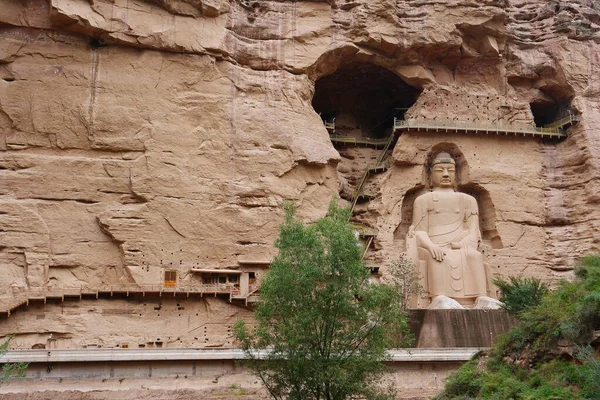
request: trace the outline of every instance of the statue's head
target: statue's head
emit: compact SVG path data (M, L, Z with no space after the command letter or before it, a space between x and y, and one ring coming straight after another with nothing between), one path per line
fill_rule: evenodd
M430 177L432 187L437 188L454 188L456 178L455 169L456 165L455 161L451 156L451 155L445 152L441 152L436 155L432 162Z

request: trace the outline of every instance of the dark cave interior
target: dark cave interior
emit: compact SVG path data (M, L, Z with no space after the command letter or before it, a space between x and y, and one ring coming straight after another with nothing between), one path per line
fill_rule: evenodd
M362 62L354 62L341 67L335 73L323 77L316 81L315 92L312 103L314 108L325 121L336 117L336 131L343 134L358 135L374 138L380 138L389 135L393 126L394 117L402 118L406 109L413 105L420 94L421 90L407 84L402 78L386 68L374 64Z

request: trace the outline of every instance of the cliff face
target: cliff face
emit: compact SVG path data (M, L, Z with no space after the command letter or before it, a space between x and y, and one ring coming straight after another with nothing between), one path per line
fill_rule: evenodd
M324 100L340 87L341 97L387 86L383 73L354 65L368 65L401 78L407 86L389 98L411 97L405 107L404 118L531 125L569 108L582 118L561 143L529 138L420 132L404 133L395 144L388 171L368 181L375 198L357 207L356 219L380 231L366 260L382 267L404 250L404 236L410 223L412 200L426 185L424 167L433 149L446 149L462 157L460 188L478 197L488 262L496 275L530 274L551 280L569 273L579 256L600 247L600 4L596 1L424 1L358 0L354 1L98 0L0 0L0 259L3 302L38 288L162 283L164 268L177 269L181 283L195 281L190 268L226 268L242 260L270 261L285 199L297 202L300 217L309 222L323 216L331 199L349 192L372 156L369 149L335 149L319 116L311 104L321 78L348 72L325 89ZM364 130L348 104L348 116L338 115L339 128ZM384 106L373 100L360 107L374 114ZM15 327L0 323L1 333L15 332ZM52 329L69 331L67 319ZM15 320L27 323L27 313L20 313ZM97 307L115 307L102 299Z

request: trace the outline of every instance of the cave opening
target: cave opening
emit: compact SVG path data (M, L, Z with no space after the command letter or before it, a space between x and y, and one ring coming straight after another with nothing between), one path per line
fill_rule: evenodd
M394 118L403 118L405 111L416 102L421 90L406 83L400 76L385 68L374 64L363 62L353 62L341 67L333 73L318 79L315 85L315 92L312 103L313 107L324 121L330 121L335 117L335 130L338 134L358 137L381 138L388 136L392 133Z
M570 106L570 100L561 102L550 99L538 99L530 103L530 107L536 127L544 127L552 123L561 118L566 117L573 112Z
M538 101L530 104L531 111L533 115L535 124L538 127L542 127L551 123L557 119L558 113L558 104L551 102L544 102Z

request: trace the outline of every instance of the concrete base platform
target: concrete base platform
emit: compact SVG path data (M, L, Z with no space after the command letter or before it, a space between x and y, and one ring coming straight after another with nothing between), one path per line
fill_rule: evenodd
M410 310L410 317L411 329L417 340L417 348L456 348L491 347L496 341L497 336L508 331L517 322L504 310L464 309L466 310Z

